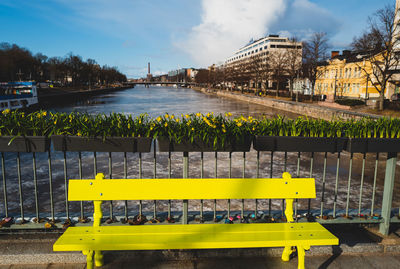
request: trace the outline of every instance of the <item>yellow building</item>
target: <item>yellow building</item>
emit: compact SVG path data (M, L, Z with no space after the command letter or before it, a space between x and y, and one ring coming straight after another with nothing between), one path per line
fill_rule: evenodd
M323 94L338 98L343 97L365 99L379 97L379 93L376 88L380 89L380 87L374 80L372 75L372 64L368 59L359 53L355 53L348 51L343 51L343 55L339 55L339 52L334 51L330 60L328 60L325 64L318 67L317 79L315 85L315 94ZM394 88L389 86L386 88L385 95L387 99L394 92Z

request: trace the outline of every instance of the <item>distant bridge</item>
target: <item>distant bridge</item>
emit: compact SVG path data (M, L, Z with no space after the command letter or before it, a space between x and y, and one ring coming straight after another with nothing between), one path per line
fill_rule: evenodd
M142 85L144 85L148 87L150 85L154 85L169 86L176 85L180 87L185 87L194 85L198 85L196 83L192 82L166 82L152 81L150 82L145 81L141 82L125 82L124 85L133 85L133 86L141 84Z

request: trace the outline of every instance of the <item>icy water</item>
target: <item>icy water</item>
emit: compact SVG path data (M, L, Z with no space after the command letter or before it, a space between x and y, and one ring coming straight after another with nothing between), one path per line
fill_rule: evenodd
M119 112L136 115L146 113L153 117L167 113L179 115L189 113L205 113L212 112L216 114L230 112L235 115L245 115L273 117L278 114L293 118L298 115L270 109L262 106L221 98L184 88L160 87L147 88L138 86L135 88L99 96L75 104L53 107L52 111L68 112L77 111L92 113L104 113ZM361 195L361 207L369 214L372 203L375 154L367 154L362 192L360 192L363 154L354 154L352 173L350 179L350 189L348 193L350 153L341 153L338 181L336 185L337 154L328 153L324 178L324 154L315 153L312 176L316 178L317 190L317 199L312 200L311 207L316 212L323 211L331 211L334 206L334 194L337 187L336 211L339 215L345 210L347 198L349 196L349 208L357 213ZM284 153L277 152L272 157L272 177L280 177L285 167L293 176L310 177L311 153L302 153L298 159L298 153L288 153L286 161ZM59 152L51 152L52 170L53 200L56 216L65 216L64 155ZM35 216L35 204L32 153L21 153L21 171L23 202L24 216ZM16 154L5 153L5 171L9 214L19 217L21 214L17 172ZM39 210L42 217L50 215L49 171L47 153L37 153L37 177ZM168 178L168 153L157 153L155 161L153 153L142 153L142 178ZM253 150L245 154L232 152L232 177L257 177L257 152ZM96 170L105 174L107 178L124 178L124 153L115 153L111 155L112 171L109 170L110 157L108 153L97 153ZM216 177L223 178L229 176L229 153L218 153L217 162L215 153L204 153L204 177ZM383 182L385 167L385 155L381 154L378 166L374 208L379 209L382 200ZM78 153L66 153L66 178L79 178ZM93 178L95 165L93 153L86 152L82 154L82 178ZM127 153L127 178L139 178L139 154ZM271 152L261 152L258 176L263 177L271 177ZM183 174L182 153L171 153L171 178L181 178ZM189 176L197 178L201 176L201 153L191 153L189 157ZM125 202L115 202L113 205L114 215L123 215ZM79 201L68 204L71 216L79 216ZM128 204L129 216L136 215L139 203L131 200ZM265 212L269 209L269 200L260 200L258 210ZM200 201L190 201L189 210L197 212L200 208ZM3 188L0 195L0 216L4 215L5 210ZM395 185L395 206L398 206L400 189L398 178ZM227 211L227 201L217 201L217 211ZM153 202L143 201L143 211L153 211ZM256 202L245 200L245 210L254 210ZM157 202L157 212L166 211L167 202ZM212 211L214 207L213 201L205 201L204 211ZM172 211L181 211L182 202L172 202ZM272 210L281 210L281 201L272 201ZM241 210L241 201L232 201L232 210ZM86 216L92 213L91 203L84 202ZM300 201L299 210L307 210L307 201ZM107 216L109 205L105 204L105 216Z

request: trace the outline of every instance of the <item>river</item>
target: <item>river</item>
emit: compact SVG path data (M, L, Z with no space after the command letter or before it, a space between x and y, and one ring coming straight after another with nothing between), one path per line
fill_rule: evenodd
M230 112L235 115L274 117L278 114L291 118L297 117L298 115L275 110L259 105L222 98L185 88L138 86L134 88L97 96L72 104L58 105L49 109L53 111L64 112L78 111L92 114L118 112L137 115L147 112L152 118L166 113L178 115L182 114L214 112L216 114ZM323 165L324 155L316 153L314 157L313 175L316 179L317 191L317 199L312 202L312 208L317 212L321 209L322 193L324 191L323 209L331 212L334 202L334 190L336 186L338 190L337 211L342 213L346 206L347 197L349 194L349 208L357 210L360 194L362 154L354 154L353 170L351 177L350 191L348 194L349 153L341 153L338 185L336 185L336 168L337 154L328 154L325 179L326 183L323 190ZM53 197L56 215L65 216L64 176L63 154L59 152L52 152L52 169ZM5 153L5 159L8 206L10 214L20 216L20 212L16 157L15 153ZM32 153L21 153L23 199L25 215L34 216L35 210L35 202L32 166ZM48 217L50 213L49 173L46 153L37 153L38 202L41 214ZM232 153L232 177L243 177L243 170L246 177L256 177L257 161L257 153L252 149L243 160L243 153ZM229 177L229 153L219 153L216 163L214 153L204 153L205 177L215 177L215 167L217 167L217 177ZM368 212L372 202L375 155L367 154L367 158L361 206ZM310 177L310 153L301 153L299 170L297 170L298 157L297 153L288 153L286 170L295 176L298 172L300 177ZM379 163L375 202L375 208L379 207L382 197L385 163L383 154L381 154ZM124 174L124 158L122 153L113 153L112 158L112 178L122 178ZM157 153L156 168L156 178L168 177L168 153ZM83 178L92 178L94 173L94 154L89 152L82 153ZM138 178L139 158L138 153L127 153L127 170L128 178ZM154 178L154 154L144 152L142 161L144 178ZM78 178L78 153L67 153L67 178ZM171 153L172 166L171 177L182 177L183 170L182 153ZM271 157L269 152L261 152L259 177L270 177ZM190 156L189 177L200 177L200 153L191 153ZM284 153L274 153L272 176L280 177L285 165ZM108 167L109 157L108 153L97 153L97 171L102 172L108 177L109 172ZM122 215L124 202L114 203L114 214ZM137 202L131 201L129 205L130 216L137 213ZM77 216L79 209L79 203L70 203L69 208ZM199 210L200 201L191 201L189 210ZM227 201L218 201L217 210L227 210ZM4 211L4 196L1 190L0 199L0 216ZM265 211L268 207L268 200L260 201L259 209ZM152 212L153 202L144 202L144 210ZM166 202L157 203L157 211L166 211ZM212 210L214 205L212 201L206 201L204 210ZM232 210L239 210L241 206L240 201L233 201ZM396 182L395 203L397 206L400 188ZM248 210L254 209L254 201L248 201L245 205ZM172 210L181 210L181 202L174 202ZM280 201L274 201L273 210L280 210ZM91 212L91 203L85 203L85 212ZM305 209L306 204L302 203L300 209Z

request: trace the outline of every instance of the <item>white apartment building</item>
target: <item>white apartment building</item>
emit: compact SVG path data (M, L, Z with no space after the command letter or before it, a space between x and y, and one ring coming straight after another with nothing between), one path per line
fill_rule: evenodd
M271 35L251 42L245 46L239 49L234 55L230 57L225 61L225 66L245 59L258 54L266 55L265 52L272 52L281 51L289 49L302 49L302 42L294 42L287 38L283 37L279 37L279 35Z
M293 60L300 70L302 61L302 43L293 41L288 38L277 35L269 35L269 36L250 42L245 46L236 51L234 55L225 60L224 65L227 68L233 67L235 69L240 73L241 72L249 74L249 81L247 82L242 81L241 83L247 84L254 88L280 88L280 90L284 90L288 85L289 80L285 80L285 76L289 75L288 70L292 70ZM254 71L254 60L267 63L265 65L261 64L258 73L273 73L273 70L280 69L280 76L279 80L272 77L269 78L265 77L260 78ZM248 68L245 67L249 64Z

